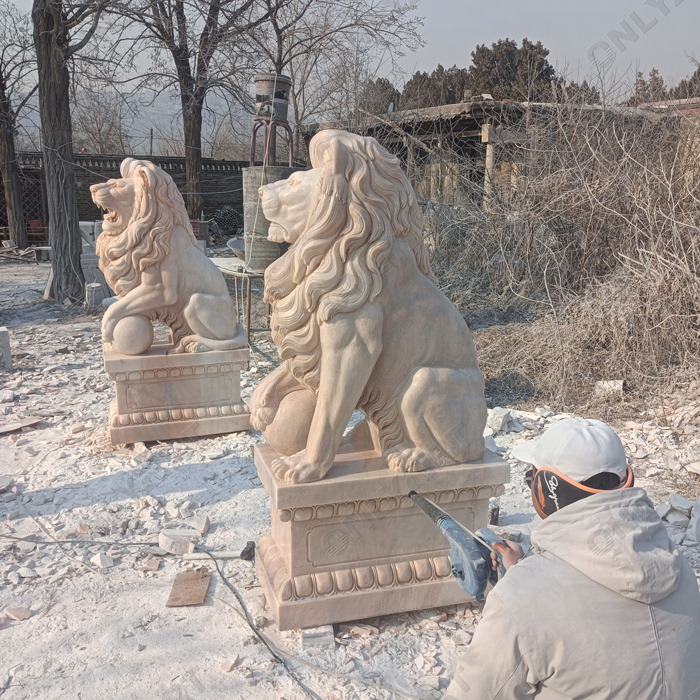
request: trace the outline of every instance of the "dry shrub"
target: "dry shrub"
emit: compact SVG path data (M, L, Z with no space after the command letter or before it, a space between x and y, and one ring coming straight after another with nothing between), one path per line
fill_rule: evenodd
M700 303L700 191L697 164L700 155L698 123L671 115L662 116L629 109L543 107L527 115L526 142L498 150L501 160L518 164L518 177L501 186L484 206L472 178L463 183L464 198L459 203L429 202L424 209L433 264L445 292L470 320L491 307L493 318L526 308L537 317L533 323L516 323L476 332L481 365L496 391L510 392L513 397L535 396L559 405L572 405L591 395L595 379L626 379L630 388L644 388L666 376L696 373L700 365L698 342Z
M680 374L693 374L699 370L698 349L699 318L695 305L698 298L697 279L692 286L680 284L678 279L642 278L622 270L607 279L590 284L583 294L570 300L531 323L510 324L476 331L475 336L481 367L493 391L503 398L517 399L531 396L560 407L578 405L591 399L597 379L626 379L628 389L639 391L662 389L664 381L672 384Z

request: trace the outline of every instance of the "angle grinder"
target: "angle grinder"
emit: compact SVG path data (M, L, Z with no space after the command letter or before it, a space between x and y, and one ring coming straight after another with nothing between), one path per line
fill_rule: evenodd
M473 533L437 505L414 491L410 491L408 495L413 501L435 524L450 544L450 560L452 574L463 591L477 601L482 600L489 582L495 585L505 574L502 557L493 547L494 543L505 543L487 528L482 528ZM497 556L497 569L493 570L491 552Z

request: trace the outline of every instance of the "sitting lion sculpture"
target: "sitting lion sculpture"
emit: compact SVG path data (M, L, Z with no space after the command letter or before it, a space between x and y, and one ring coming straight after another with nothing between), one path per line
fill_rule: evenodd
M324 130L310 141L311 170L294 173L289 179L264 186L260 191L263 212L270 222L269 239L292 244L286 253L266 269L265 300L272 304L272 335L283 363L257 386L251 398L251 422L281 456L271 464L276 477L293 483L322 479L331 467L353 409L360 409L366 417L353 431L353 438L369 443L386 458L389 467L399 471L415 471L481 459L484 451L483 432L487 416L483 377L477 367L474 344L465 320L436 286L422 239L422 219L415 195L396 158L372 139L337 130Z
M90 187L94 203L108 212L104 217L102 233L97 240L96 251L100 258L99 266L119 300L109 306L103 317L102 334L105 343L112 343L117 324L123 319L139 316L161 321L170 327L174 352L199 352L211 350L230 350L246 346L246 334L237 322L235 309L222 274L198 247L182 197L170 176L151 162L126 158L121 163L121 177Z

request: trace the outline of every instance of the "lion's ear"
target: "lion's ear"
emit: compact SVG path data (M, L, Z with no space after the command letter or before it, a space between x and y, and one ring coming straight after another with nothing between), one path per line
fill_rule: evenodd
M134 176L138 183L142 189L147 189L152 183L152 174L146 167L142 166L138 166L134 172Z
M351 166L351 162L347 149L340 138L336 137L330 140L323 157L324 163L320 183L320 187L323 194L332 196L344 203L347 199L347 192Z

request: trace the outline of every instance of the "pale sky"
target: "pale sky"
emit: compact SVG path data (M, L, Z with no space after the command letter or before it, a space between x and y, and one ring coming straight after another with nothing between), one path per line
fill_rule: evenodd
M465 68L469 66L471 52L477 44L489 45L501 38L540 40L550 51L549 62L561 70L568 64L570 73L578 68L580 80L590 72L589 49L598 43L594 56L601 61L607 60L618 75L639 68L646 73L653 67L657 67L668 82L674 83L696 70L689 56L696 55L700 60L700 0L418 0L417 15L425 17L422 32L426 45L416 53L405 56L400 63L408 77L416 70L431 71L440 63L447 68L455 64ZM622 34L632 31L638 37L635 42L623 41L617 47L608 35L613 29ZM31 0L14 0L23 11L31 8ZM621 27L620 22L627 22L627 27ZM636 20L629 18L634 12Z
M601 44L593 52L598 61L609 61L618 74L638 67L645 72L656 66L667 80L673 84L696 69L689 56L695 55L700 59L700 0L556 0L419 0L417 14L425 18L422 33L427 46L401 60L402 67L410 76L415 70L430 71L440 63L446 68L456 64L460 67L469 67L471 50L478 44L490 45L501 38L540 40L550 51L549 62L560 69L567 64L572 68L580 67L580 78L584 78L591 68L587 52L598 42L604 42L610 49ZM616 39L626 49L622 52L607 35L613 30L627 35L629 27L639 37L633 42ZM619 26L622 21L627 21L627 27Z

